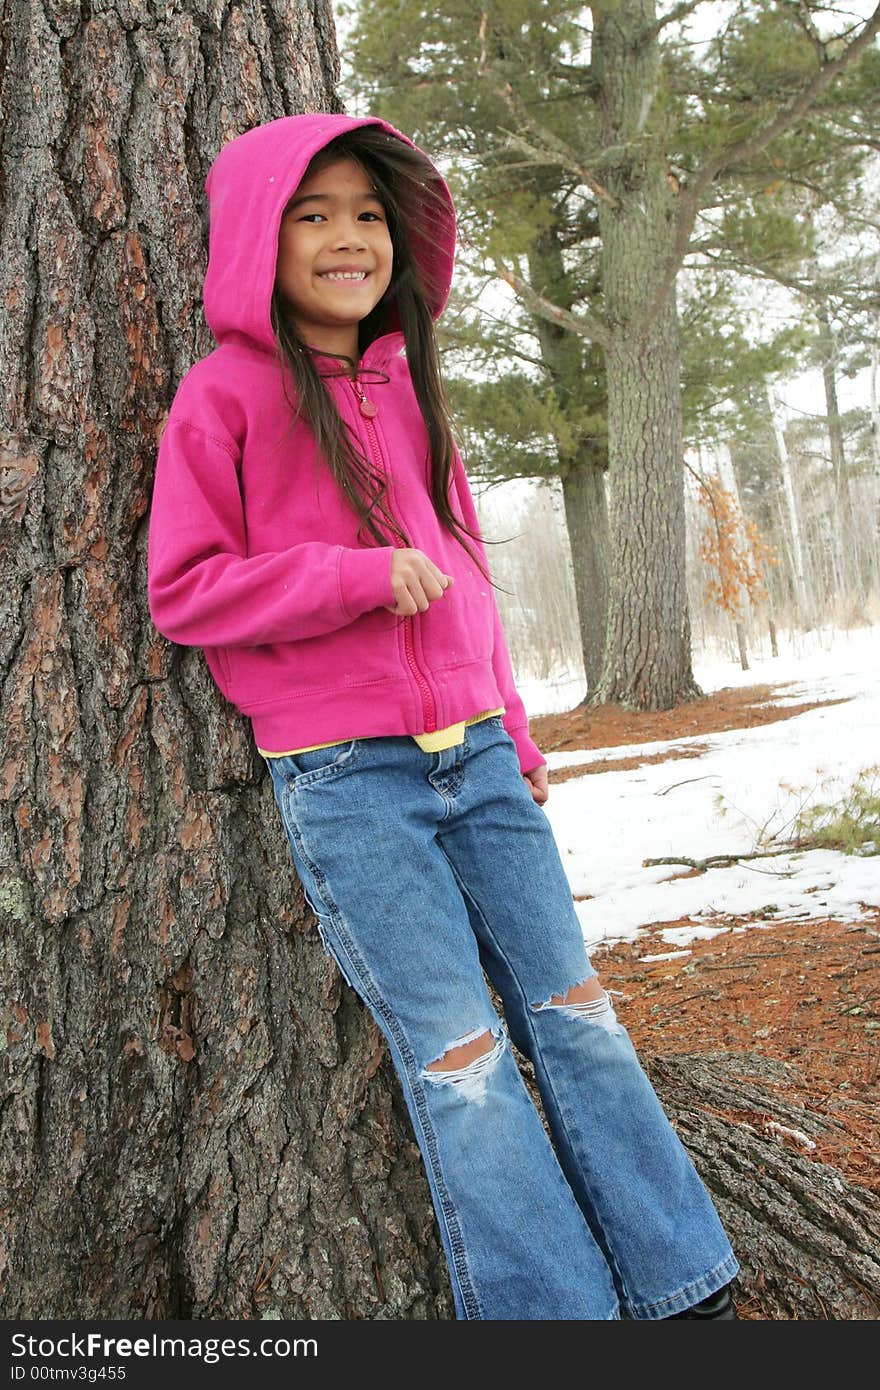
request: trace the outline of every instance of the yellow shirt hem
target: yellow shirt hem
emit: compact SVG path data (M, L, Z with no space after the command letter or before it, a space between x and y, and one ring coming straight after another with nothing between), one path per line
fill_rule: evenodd
M455 745L463 741L465 727L488 717L505 714L505 706L484 711L439 730L417 734L412 736L422 750L429 752L438 751ZM337 739L281 752L270 752L258 747L257 752L267 758L277 758L333 746L350 740L344 739Z

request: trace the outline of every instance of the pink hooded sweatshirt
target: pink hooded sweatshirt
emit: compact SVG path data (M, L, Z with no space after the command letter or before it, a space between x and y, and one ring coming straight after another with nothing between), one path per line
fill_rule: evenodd
M149 531L148 596L153 624L172 642L201 647L221 694L251 720L257 747L275 752L345 738L430 732L500 705L524 773L546 762L529 735L527 716L517 690L493 590L464 549L436 517L429 489L429 443L405 358L403 332L391 331L370 343L359 364L357 384L343 374L324 378L340 414L388 485L387 503L411 541L455 581L426 611L403 617L388 611L396 603L390 577L394 546L358 541L359 519L323 465L306 422L293 426L270 320L281 215L313 156L331 139L358 126L376 125L411 145L405 136L379 119L320 114L280 118L252 129L224 146L211 167L205 184L210 203L209 261L204 286L204 312L218 347L188 370L175 393L159 449ZM447 220L413 247L436 291L430 308L437 319L449 296L455 245L455 212L446 184ZM450 495L454 510L472 531L480 528L461 458L457 455ZM318 370L339 371L339 361L317 354ZM471 542L484 560L483 544Z

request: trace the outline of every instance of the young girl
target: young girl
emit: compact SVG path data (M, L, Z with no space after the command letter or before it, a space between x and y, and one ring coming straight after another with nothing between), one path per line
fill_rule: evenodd
M188 371L175 395L159 452L149 540L149 601L155 626L174 642L200 646L221 692L251 719L258 750L268 766L294 863L327 949L388 1040L425 1165L459 1319L734 1318L728 1286L739 1268L710 1198L663 1111L590 961L546 812L547 774L514 681L468 480L449 428L433 331L450 289L455 241L453 200L436 167L407 138L381 119L313 115L276 119L227 143L209 171L210 247L203 306L218 347ZM553 1139L551 1144L514 1060L510 1040L532 1061ZM483 970L503 1000L504 1018L493 1007Z

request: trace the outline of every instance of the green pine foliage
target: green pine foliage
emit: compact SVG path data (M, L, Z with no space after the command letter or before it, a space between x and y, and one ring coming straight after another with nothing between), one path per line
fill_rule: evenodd
M861 770L851 786L839 800L832 802L815 804L802 811L796 819L793 840L797 848L826 848L838 850L847 854L864 856L880 854L880 763Z
M515 0L475 7L466 0L365 0L345 8L355 22L349 41L349 77L341 92L350 110L381 113L442 159L460 210L462 276L443 322L444 357L458 425L488 478L561 474L580 458L602 464L608 455L602 352L588 339L554 328L508 294L509 310L498 311L496 261L511 266L538 294L574 314L602 313L602 253L594 194L584 185L584 169L601 185L607 167L622 152L601 148L591 94L595 76L590 67L591 7L566 0ZM880 54L869 48L821 97L756 155L743 151L708 188L678 287L682 350L681 381L686 443L734 431L756 383L803 369L815 327L808 312L756 334L746 319L755 281L800 285L821 238L812 216L818 200L844 216L863 201L861 178L880 114ZM685 187L712 152L751 138L806 88L815 73L825 5L744 2L729 7L712 42L695 48L687 32L672 24L661 32L657 88L632 96L644 106L640 132L622 156L634 168L660 144L671 180ZM859 269L841 266L841 284L851 284ZM822 62L837 56L841 42L831 41ZM660 17L673 7L658 3Z
M439 0L358 0L346 45L346 79L340 94L350 112L383 114L439 160L459 210L458 276L440 331L446 384L470 473L484 482L524 477L562 481L585 669L592 696L650 707L692 694L694 682L677 635L688 627L682 608L685 534L681 447L729 445L746 515L784 561L768 578L772 612L810 617L835 594L862 606L871 581L874 539L866 525L847 529L848 516L867 517L872 481L857 478L851 506L839 481L871 448L869 420L844 419L845 463L836 419L824 420L821 398L812 424L827 435L816 467L839 480L834 497L818 484L808 498L805 566L793 547L767 390L833 353L836 372L866 365L880 320L876 261L880 228L870 176L880 125L880 63L865 17L813 0L731 0L698 7L669 0L612 0L591 6L566 0ZM717 33L694 43L690 10L718 18ZM860 534L852 562L840 560L850 529ZM651 646L628 640L631 632L651 633Z

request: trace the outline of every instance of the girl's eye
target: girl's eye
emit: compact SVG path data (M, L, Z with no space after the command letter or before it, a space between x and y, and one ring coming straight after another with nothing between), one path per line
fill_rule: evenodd
M299 220L305 222L311 222L318 219L325 220L324 215L318 212L301 215ZM381 215L370 211L365 211L359 215L359 220L363 220L364 218L368 218L374 221L381 221Z

